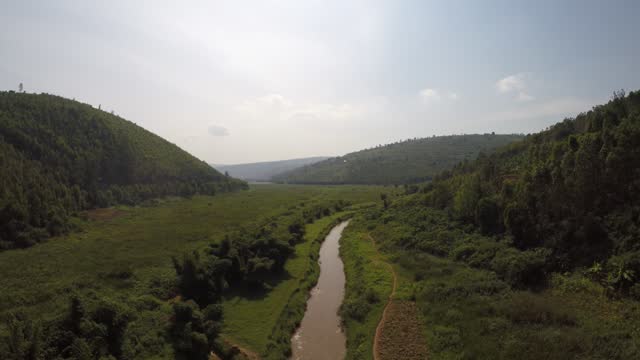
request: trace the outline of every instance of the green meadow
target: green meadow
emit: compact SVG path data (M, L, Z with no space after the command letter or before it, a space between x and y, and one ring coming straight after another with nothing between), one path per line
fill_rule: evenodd
M141 357L171 357L171 348L163 339L173 300L176 276L171 258L221 240L225 234L241 228L250 229L259 227L270 221L277 221L279 216L313 202L342 200L352 204L379 201L383 188L366 186L323 186L253 185L249 190L215 196L196 196L189 199L175 198L163 199L143 207L117 207L95 214L83 214L74 221L76 228L70 235L55 238L31 248L0 253L0 290L0 318L6 318L11 313L20 312L40 321L51 321L64 315L69 310L69 299L73 295L96 299L111 299L129 305L137 314L127 329L140 338ZM223 337L257 353L264 352L277 323L286 321L282 315L284 309L298 291L302 306L306 300L306 290L300 291L312 269L318 246L314 241L344 213L336 213L306 226L305 241L296 245L294 255L286 262L286 276L259 295L245 295L240 292L225 295ZM0 335L6 334L6 328L0 328Z
M393 277L385 256L378 252L375 245L369 236L366 224L360 216L356 216L343 233L340 243L340 253L345 266L346 284L345 298L341 307L341 315L346 329L347 341L347 359L373 359L372 351L374 336L379 321L392 289L393 283Z
M347 280L346 295L342 313L346 326L348 359L370 359L374 333L390 290L390 271L382 262L394 267L398 282L394 299L410 302L416 306L429 353L429 358L442 360L472 358L492 359L634 359L640 350L640 329L638 325L640 310L636 301L611 294L609 290L587 277L584 270L552 274L546 287L541 289L525 289L511 286L492 271L472 266L451 256L437 256L420 249L412 249L406 244L416 236L408 236L406 222L410 216L406 209L397 204L386 210L378 205L357 214L343 235L341 253L344 260ZM442 222L431 213L425 213L422 220L443 239L462 237L456 232L457 226L454 222ZM375 238L378 252L367 236Z
M290 300L294 294L300 292L306 304L308 289L304 286L307 281L316 282L318 273L313 267L317 267L317 257L320 241L329 229L340 219L349 215L344 212L339 212L321 219L306 226L305 241L295 247L295 256L286 263L285 268L287 277L262 297L247 297L240 294L228 297L224 302L225 325L223 330L224 334L240 345L260 353L264 353L270 340L278 335L271 333L278 321L286 321L287 316L283 316L283 311L289 310ZM287 330L283 336L290 337L292 332ZM294 322L299 323L301 317ZM302 310L298 315L304 315Z

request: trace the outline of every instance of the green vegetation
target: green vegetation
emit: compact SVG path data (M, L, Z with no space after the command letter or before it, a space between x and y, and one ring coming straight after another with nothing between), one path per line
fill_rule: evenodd
M230 176L249 181L260 181L267 182L271 181L273 176L289 171L327 159L327 157L311 157L307 158L274 161L231 165L219 165L211 164L214 168L223 173L228 173Z
M372 351L374 334L392 288L393 278L385 259L377 252L376 247L364 226L366 223L358 216L344 231L340 243L340 253L344 263L347 280L345 298L340 310L340 314L346 329L347 341L347 359L373 359Z
M0 92L0 202L0 251L4 249L28 247L49 237L63 234L70 229L69 217L83 210L120 204L134 205L153 198L172 195L187 196L198 194L212 195L216 193L246 188L245 183L223 175L169 142L128 121L81 103L55 96L5 92Z
M291 336L298 327L304 316L310 292L317 282L320 274L320 267L318 263L318 255L322 242L332 228L351 214L340 212L321 219L307 226L306 241L296 248L296 257L289 262L287 271L292 277L283 282L291 284L281 293L288 296L275 303L272 309L277 317L269 334L267 345L262 352L264 359L279 359L291 357ZM264 311L262 303L259 312ZM243 333L246 329L240 329L239 333ZM251 315L250 310L244 316Z
M555 125L547 130L501 149L491 156L481 156L474 163L462 163L451 171L443 173L437 180L423 189L425 194L415 201L442 210L452 219L478 230L487 237L494 237L497 241L488 240L480 245L469 244L467 249L459 254L460 259L479 256L481 252L486 258L476 262L478 267L489 268L498 272L513 285L527 287L544 286L545 274L570 270L579 267L591 267L593 276L612 291L635 296L640 268L640 247L637 223L640 210L637 178L640 173L640 92L633 92L626 96L621 91L609 103Z
M440 172L449 169L459 161L474 159L480 152L490 152L496 148L521 139L522 135L502 135L487 134L479 135L442 136L429 138L414 139L355 152L299 168L273 177L273 181L304 184L374 184L389 185L421 182L429 180Z
M397 297L414 302L422 313L431 359L495 358L552 359L627 359L640 357L640 334L637 325L640 320L639 267L637 176L640 172L640 92L627 95L616 93L610 102L525 139L499 149L492 156L480 155L476 161L460 163L450 171L445 171L428 184L416 187L403 196L385 199L385 203L354 218L353 229L361 229L359 237L349 238L360 246L365 246L364 232L370 232L395 264L401 279ZM345 321L349 338L366 324L367 319L354 322ZM376 257L361 249L353 258L364 257L363 263L371 263ZM359 283L361 277L347 272L348 282ZM359 291L347 287L347 298L356 297Z
M67 100L44 95L0 94L0 162L11 170L0 174L0 238L3 248L23 247L53 234L56 239L39 246L0 253L0 357L10 359L174 358L207 359L213 349L223 359L233 359L244 348L271 360L290 356L290 336L303 317L307 297L318 276L317 256L321 240L332 225L346 216L353 217L340 242L347 280L345 299L340 310L347 334L347 359L371 359L375 331L392 288L391 265L397 276L395 329L401 329L408 310L412 310L413 339L426 335L430 359L640 359L640 231L640 92L619 93L608 103L488 153L484 152L519 136L479 135L413 140L331 159L299 170L306 182L367 182L388 184L432 180L425 184L406 184L405 189L391 190L370 186L330 186L260 185L243 192L227 193L246 184L222 175L160 139L120 119ZM129 169L122 181L112 169ZM94 207L115 204L119 206L86 211ZM453 168L432 174L461 159ZM157 196L190 195L189 199ZM464 158L479 154L473 162ZM119 147L130 149L116 155ZM77 230L64 236L70 226Z
M268 337L284 333L294 317L281 315L285 310L304 305L305 301L295 300L287 307L287 300L303 289L312 248L309 242L335 218L329 217L315 225L306 225L305 240L294 244L295 252L285 264L283 273L275 272L257 289L249 272L240 280L226 279L230 286L219 296L223 310L221 314L210 304L198 304L181 294L181 287L171 259L198 251L203 262L208 259L211 244L221 244L227 237L234 242L237 234L249 234L246 239L263 240L255 234L267 234L260 229L272 229L271 235L286 236L286 243L298 233L296 227L289 228L296 220L324 217L323 204L358 203L374 201L379 197L380 187L330 187L261 185L244 192L207 196L196 196L191 199L166 199L145 207L116 207L105 214L103 210L88 212L86 219L72 219L79 230L32 248L0 253L0 289L0 357L10 359L17 356L16 350L50 354L46 358L69 358L73 355L65 344L69 343L96 356L102 354L124 359L133 358L197 358L212 346L222 353L232 354L235 350L219 341L218 333L222 329L223 338L245 345L256 352L261 352L270 341ZM73 298L77 298L85 309L85 318L101 329L109 329L110 319L94 315L106 306L125 332L112 338L95 337L96 332L80 332L73 336L60 337L66 330L65 319L69 317ZM247 307L255 310L252 325L263 324L260 332L252 333L246 326ZM19 347L8 348L10 338L20 338ZM118 346L101 348L96 344L112 341ZM244 340L244 330L257 340Z

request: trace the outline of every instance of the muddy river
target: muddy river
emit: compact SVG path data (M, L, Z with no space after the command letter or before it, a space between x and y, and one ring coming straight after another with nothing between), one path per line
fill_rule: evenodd
M339 360L344 358L346 350L346 338L340 326L341 321L338 312L344 296L345 278L342 260L339 255L339 241L343 230L348 224L348 220L333 228L327 236L321 246L319 255L320 273L317 285L312 290L307 305L307 310L299 328L292 338L292 360Z

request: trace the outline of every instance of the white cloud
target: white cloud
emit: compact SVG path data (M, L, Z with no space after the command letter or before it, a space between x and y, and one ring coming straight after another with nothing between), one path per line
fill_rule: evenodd
M228 129L219 125L211 124L208 129L208 133L212 136L226 136L230 135Z
M429 88L425 88L419 92L420 97L426 102L438 102L441 100L441 96L439 92L437 90Z
M535 99L534 97L524 92L519 92L516 98L519 101L525 102L527 101L531 101Z
M458 100L458 94L452 91L441 91L436 89L430 88L426 88L419 91L419 96L423 102L428 103L438 103L444 100L453 102Z
M532 76L528 73L519 73L517 74L511 75L497 81L495 86L499 93L508 94L515 94L516 100L524 102L536 99L528 93L528 82Z
M523 72L518 74L512 75L499 80L496 84L497 90L502 93L506 93L514 91L521 91L525 89L525 78L526 76Z
M271 94L243 101L235 110L241 117L245 121L252 124L263 124L266 122L277 123L281 125L288 124L292 126L309 125L310 122L332 126L357 119L375 110L377 104L365 103L359 104L341 103L299 102L291 99L280 94Z

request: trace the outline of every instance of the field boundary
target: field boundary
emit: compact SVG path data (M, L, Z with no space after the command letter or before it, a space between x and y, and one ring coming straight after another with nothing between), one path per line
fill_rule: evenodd
M388 314L388 310L392 302L396 292L397 286L397 275L392 265L387 262L382 260L377 260L385 263L389 268L392 274L393 278L393 284L391 293L389 295L387 303L384 308L382 315L377 325L374 338L373 345L373 356L374 360L379 360L379 341L384 324L387 320ZM367 237L370 239L374 246L374 248L379 257L382 258L382 256L379 251L375 240L370 233L367 233Z

